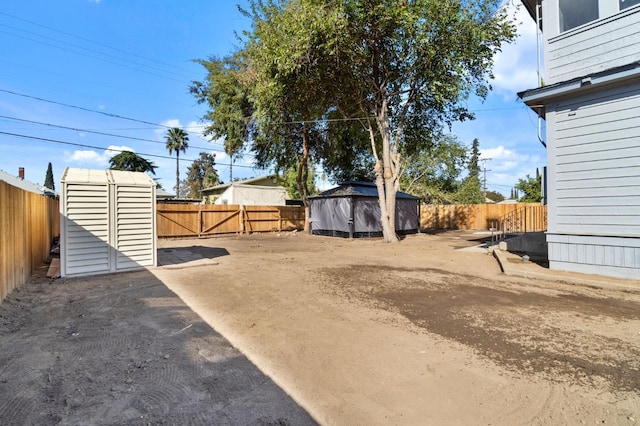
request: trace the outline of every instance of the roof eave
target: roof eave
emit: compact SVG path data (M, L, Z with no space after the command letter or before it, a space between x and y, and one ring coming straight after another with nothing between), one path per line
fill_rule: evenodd
M545 112L544 109L547 104L553 101L574 97L591 91L602 90L609 87L613 87L625 84L630 80L637 80L640 76L640 61L632 64L608 70L577 78L563 82L524 91L517 93L523 102L537 113L544 116Z
M535 23L536 17L535 9L536 5L536 0L521 0L522 3L534 21Z

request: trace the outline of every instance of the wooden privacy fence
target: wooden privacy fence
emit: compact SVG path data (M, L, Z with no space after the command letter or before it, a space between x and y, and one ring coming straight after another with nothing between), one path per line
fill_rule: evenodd
M34 270L47 260L54 237L59 235L59 205L57 200L23 190L0 180L0 302L16 288L26 283Z
M196 237L235 233L269 232L274 231L284 231L304 228L304 207L298 206L252 206L230 205L187 205L158 203L157 208L157 234L158 238L169 237Z
M492 228L500 231L508 224L510 232L528 232L543 231L547 229L547 206L539 203L518 203L514 204L484 204L462 205L421 205L421 228L426 229L488 230Z

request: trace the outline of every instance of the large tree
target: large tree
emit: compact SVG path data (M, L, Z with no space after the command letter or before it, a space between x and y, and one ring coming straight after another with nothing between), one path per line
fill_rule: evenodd
M225 58L220 59L212 57L208 60L197 60L207 71L207 75L204 81L193 81L190 87L190 91L196 98L199 103L207 104L209 108L202 118L206 125L203 135L216 139L223 139L225 153L230 156L229 175L229 180L233 181L233 159L240 156L244 147L248 143L254 108L249 95L254 80L249 69L248 62L240 51L238 54Z
M335 110L345 118L357 117L369 137L371 153L375 165L373 170L380 200L383 234L386 241L397 241L395 230L395 195L398 189L401 169L400 153L410 154L422 150L432 134L440 132L442 126L453 122L473 118L462 102L471 95L486 96L494 55L503 43L511 41L515 35L515 27L503 11L498 9L499 0L348 0L325 2L313 0L252 1L249 15L253 20L253 31L249 33L248 56L256 61L261 90L258 95L270 100L269 105L297 113L293 118L300 123L313 123Z
M468 163L468 175L453 198L454 202L461 204L481 204L486 202L485 196L483 194L482 189L482 185L480 177L480 168L479 163L480 159L479 142L477 138L473 140L472 144L470 157Z
M122 151L109 159L110 169L114 170L118 170L138 172L148 172L154 175L156 167L153 162L151 162L131 151Z
M404 191L420 197L425 203L446 204L454 202L454 194L459 188L459 178L467 161L467 147L453 135L448 134L437 136L429 142L429 146L422 150L408 155L404 155L402 160L403 172L400 182L400 188Z
M201 152L198 159L194 160L192 164L188 168L186 181L189 188L189 192L188 196L191 198L202 198L202 189L217 185L221 182L220 181L217 171L215 168L215 154Z
M55 186L52 168L52 164L50 161L48 164L44 184L45 187L50 189L55 192Z
M340 17L332 7L325 8L318 1L265 2L251 0L251 10L244 13L253 20L253 30L247 34L246 55L250 60L252 81L251 98L255 109L252 147L258 167L273 167L278 171L286 171L294 168L297 172L296 179L297 191L305 206L305 215L309 218L308 201L309 189L307 183L314 166L321 158L319 151L325 142L328 123L325 119L335 105L335 93L326 90L331 66L329 58L318 55L320 51L326 50L335 38L333 31L339 23ZM305 223L305 230L309 230L308 219Z
M179 156L180 152L186 152L188 145L188 134L182 129L174 127L174 128L169 128L165 137L166 143L166 148L170 155L175 151L176 155L176 184L175 188L176 192L176 197L179 198L180 196L179 164Z

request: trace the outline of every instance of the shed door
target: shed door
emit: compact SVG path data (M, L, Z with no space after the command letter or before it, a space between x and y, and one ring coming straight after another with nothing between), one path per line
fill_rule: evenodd
M70 184L65 185L66 190L65 197L66 203L64 215L65 227L65 271L65 275L103 273L108 272L110 263L109 236L109 213L108 186L102 185Z
M115 225L115 270L122 270L147 266L154 266L155 262L154 227L154 207L153 192L147 187L141 187L121 185L115 185L115 213L114 217Z

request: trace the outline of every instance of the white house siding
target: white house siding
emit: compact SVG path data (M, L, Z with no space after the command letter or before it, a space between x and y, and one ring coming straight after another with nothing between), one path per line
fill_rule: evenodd
M286 205L286 190L284 187L264 186L241 184L234 184L229 187L215 200L215 204L227 204L269 206L282 206Z
M598 92L547 105L548 173L556 178L549 181L549 220L548 229L549 261L552 268L604 274L630 278L640 278L640 82L634 84Z
M633 7L614 14L606 18L579 27L554 37L554 28L557 35L557 2L545 2L545 13L549 14L545 19L545 35L550 37L547 41L545 56L545 84L552 84L585 76L598 72L632 63L640 60L640 7Z

